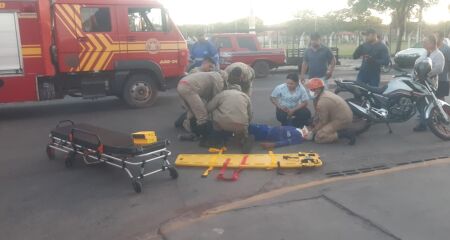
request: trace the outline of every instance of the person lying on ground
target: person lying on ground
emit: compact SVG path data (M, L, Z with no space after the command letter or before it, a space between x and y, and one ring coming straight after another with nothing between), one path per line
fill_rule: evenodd
M302 129L297 128L289 126L280 126L272 127L268 125L264 124L250 124L249 129L249 134L254 136L255 141L261 142L260 145L267 150L275 148L284 146L301 144L307 137L308 131L306 127Z

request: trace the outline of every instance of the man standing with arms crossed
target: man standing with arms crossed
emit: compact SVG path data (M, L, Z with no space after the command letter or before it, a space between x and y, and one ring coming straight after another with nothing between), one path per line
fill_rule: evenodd
M301 71L300 79L302 84L304 84L306 79L306 73L308 73L308 79L319 78L324 81L326 86L328 86L328 80L332 77L336 64L336 60L331 50L327 46L322 45L321 40L321 36L317 33L313 33L310 37L310 47L305 50Z
M362 82L374 87L378 87L380 82L380 78L381 66L389 64L389 52L386 46L382 43L377 40L377 32L373 29L369 29L364 33L362 34L366 36L366 42L361 45L357 48L353 54L353 58L356 59L362 58L362 63L357 77L357 81Z

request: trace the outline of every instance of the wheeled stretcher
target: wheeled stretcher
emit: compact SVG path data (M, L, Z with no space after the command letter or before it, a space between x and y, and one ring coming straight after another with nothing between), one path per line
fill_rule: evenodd
M66 153L65 164L68 168L72 167L73 163L77 156L81 157L87 165L104 163L124 170L132 181L133 189L138 193L142 191L142 182L145 177L160 172L168 170L170 176L175 180L178 176L177 171L167 158L172 154L167 148L169 141L165 140L148 145L138 146L134 144L130 135L101 128L87 124L76 124L68 119L60 122L50 133L50 141L46 148L47 156L51 159L55 159L55 150ZM161 160L161 168L151 171L147 171L147 167L151 161ZM133 174L132 167L139 168L139 174Z

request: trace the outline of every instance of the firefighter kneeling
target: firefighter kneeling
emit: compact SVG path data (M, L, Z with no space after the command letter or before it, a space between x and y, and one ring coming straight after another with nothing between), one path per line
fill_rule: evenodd
M238 84L242 87L242 92L246 93L247 95L251 97L252 89L252 82L254 81L255 77L255 73L252 67L244 63L240 62L235 62L225 68L225 70L229 76L233 70L237 68L241 69L242 73L240 77L242 81Z
M186 130L194 132L199 136L205 136L209 134L211 128L209 122L208 113L205 105L225 88L227 79L227 74L223 71L218 72L200 72L191 74L181 79L177 87L178 93L184 103L187 113L186 119L184 119L183 125Z
M246 93L242 92L242 84L243 72L241 68L237 67L230 72L228 83L228 89L215 96L207 105L208 112L211 113L214 130L209 134L207 146L212 147L222 147L230 136L234 135L240 142L242 149L242 153L246 154L250 153L254 141L254 137L248 135L248 128L252 117L251 102L250 98Z
M314 99L315 115L311 133L308 137L318 143L331 143L336 141L339 139L348 139L351 146L355 144L355 133L348 128L352 122L353 118L353 114L347 103L339 96L329 91L325 90L324 82L320 79L316 78L310 80L307 84L308 89L311 91L311 95Z

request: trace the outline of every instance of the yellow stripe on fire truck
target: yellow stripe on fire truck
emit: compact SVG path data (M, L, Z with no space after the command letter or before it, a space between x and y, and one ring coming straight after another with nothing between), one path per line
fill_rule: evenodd
M22 56L25 58L38 58L42 57L42 50L40 45L23 45L22 48Z
M86 42L80 43L81 52L79 54L80 63L78 68L71 68L70 71L97 71L106 70L108 66L115 54L132 52L133 53L148 53L152 54L161 53L171 53L187 49L187 44L183 41L159 41L155 39L150 39L146 41L128 42L114 41L107 33L86 33L81 30L81 5L61 4L56 4L56 15L68 32L75 38L79 37L86 38Z

